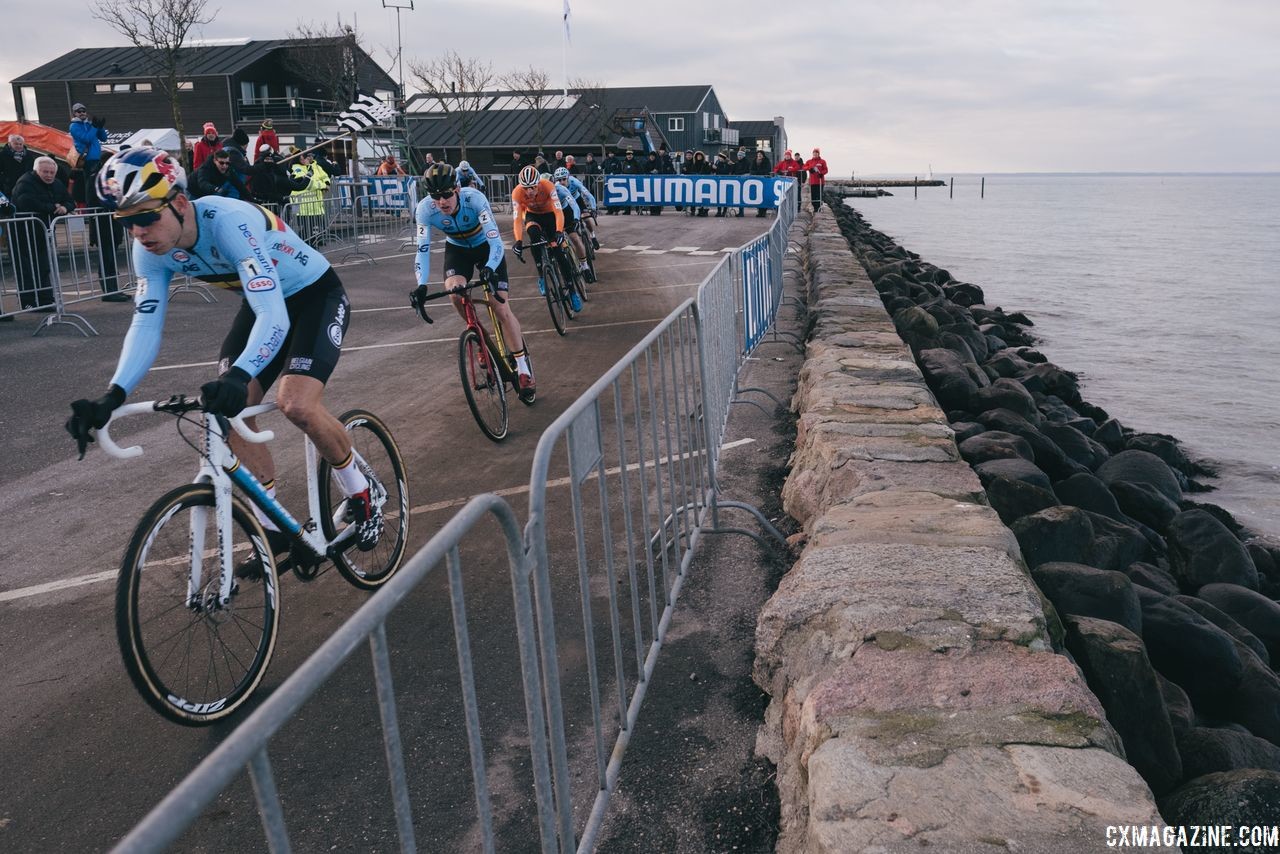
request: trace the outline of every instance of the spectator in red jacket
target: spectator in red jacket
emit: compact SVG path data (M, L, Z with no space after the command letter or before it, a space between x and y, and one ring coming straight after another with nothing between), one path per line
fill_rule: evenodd
M211 122L206 122L203 126L203 135L195 144L192 156L192 172L196 171L213 153L221 149L222 145L215 125Z
M826 161L820 155L820 150L816 148L811 151L813 156L803 165L808 172L808 179L810 188L813 211L817 212L821 205L822 192L828 168Z
M800 179L797 173L801 165L793 158L793 152L790 150L786 150L783 156L775 166L773 170L775 174L785 177L797 179L799 185ZM799 187L797 187L797 211L799 208Z
M269 146L274 155L278 155L280 151L280 146L278 138L273 125L273 120L269 118L265 118L262 122L259 130L256 148L260 152L263 145Z

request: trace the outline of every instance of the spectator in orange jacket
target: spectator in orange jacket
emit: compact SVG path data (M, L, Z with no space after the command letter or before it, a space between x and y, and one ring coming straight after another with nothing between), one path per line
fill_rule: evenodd
M407 174L396 160L393 154L387 154L377 168L376 173L377 176L404 176Z
M215 152L222 148L222 144L215 126L212 122L206 122L203 126L203 135L195 144L192 156L192 173L199 169L204 162Z
M813 211L817 212L821 205L822 192L828 168L826 161L820 155L820 150L816 147L812 152L812 156L803 166L808 172L808 179L810 188Z

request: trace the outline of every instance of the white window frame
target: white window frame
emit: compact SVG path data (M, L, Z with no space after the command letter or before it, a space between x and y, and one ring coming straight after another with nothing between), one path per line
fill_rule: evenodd
M194 90L194 85L193 81L179 81L176 88L180 91L190 91Z
M99 83L95 85L95 94L110 94L112 91L112 84L108 83Z
M135 92L148 93L153 90L153 85L149 82L138 82L134 84Z
M685 129L685 121L684 117L669 117L668 122L668 130L672 132L683 132Z
M31 86L21 86L19 89L19 94L23 108L23 115L26 120L34 122L39 122L39 117L38 104L36 94L35 87Z

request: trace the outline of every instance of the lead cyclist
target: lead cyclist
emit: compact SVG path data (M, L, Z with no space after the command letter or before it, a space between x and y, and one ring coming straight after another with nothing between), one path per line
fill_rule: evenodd
M173 274L182 273L241 293L244 298L220 349L218 377L200 387L205 411L235 418L245 407L260 403L271 384L283 372L276 398L278 409L313 441L347 498L345 512L359 550L373 550L382 532L385 490L354 464L353 445L342 423L323 407L323 391L339 357L351 313L341 280L323 255L309 246L276 215L249 202L214 196L193 200L188 197L185 170L169 153L149 147L122 151L106 163L97 176L98 197L134 239L132 259L137 281L133 319L106 394L96 400L76 399L66 425L83 455L94 429L101 429L148 372L159 352ZM233 431L228 438L234 452L257 475L269 494L275 495L275 466L267 446L250 444ZM290 539L255 505L275 554L289 552ZM253 556L236 573L246 578L261 572Z

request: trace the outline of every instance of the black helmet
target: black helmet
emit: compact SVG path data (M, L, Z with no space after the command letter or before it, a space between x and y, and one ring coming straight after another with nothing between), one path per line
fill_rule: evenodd
M444 193L453 189L457 186L457 178L455 168L447 163L433 163L424 174L423 183L427 193Z

